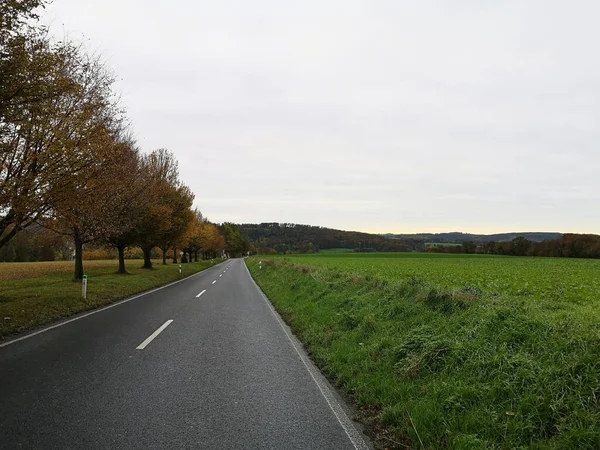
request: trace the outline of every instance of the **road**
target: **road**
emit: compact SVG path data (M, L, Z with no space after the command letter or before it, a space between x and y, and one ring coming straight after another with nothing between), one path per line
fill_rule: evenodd
M184 280L11 343L0 344L0 449L366 449L367 445L348 416L346 407L314 366L250 277L243 260L234 258Z

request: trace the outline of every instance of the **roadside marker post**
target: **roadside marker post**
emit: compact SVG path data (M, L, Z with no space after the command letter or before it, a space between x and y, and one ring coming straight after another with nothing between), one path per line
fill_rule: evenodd
M179 272L181 275L182 271L182 267L180 263L179 265Z
M259 269L262 270L262 261L259 261Z
M84 300L87 298L87 285L88 279L87 275L83 275L82 284L82 296Z

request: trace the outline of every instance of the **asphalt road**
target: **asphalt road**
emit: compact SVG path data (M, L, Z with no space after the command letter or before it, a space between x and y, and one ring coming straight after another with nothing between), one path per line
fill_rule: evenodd
M12 343L0 345L0 449L363 449L368 447L348 416L346 407L310 362L297 341L282 323L251 278L242 259L228 261L177 283Z

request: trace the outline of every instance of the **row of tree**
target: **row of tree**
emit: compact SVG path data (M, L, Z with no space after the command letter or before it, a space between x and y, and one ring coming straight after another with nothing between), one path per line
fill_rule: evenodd
M563 235L556 239L541 241L543 242L533 242L521 237L509 242L501 243L491 243L485 245L483 253L518 256L568 257L583 258L600 258L600 236L591 234L576 234L570 233Z
M485 254L515 256L569 257L584 258L600 258L600 236L591 234L565 234L555 239L551 239L538 242L531 241L523 237L519 237L507 242L489 242L482 245L477 245L472 242L465 242L461 245L432 245L427 247L427 252L444 253L461 253L470 254L474 253Z
M227 223L216 225L203 218L199 211L193 210L194 220L188 223L185 233L175 241L173 246L154 247L151 252L151 259L161 259L165 265L169 261L177 262L180 255L182 263L215 258L225 255L239 256L246 255L250 249L247 239L235 224ZM44 226L34 225L22 231L0 249L0 262L25 262L67 260L71 260L74 254L73 240L71 236L60 234ZM121 252L105 240L98 239L84 245L83 256L83 261L97 259L121 259L124 269L125 259L144 259L144 252L134 244L127 247ZM136 233L133 228L128 234Z
M141 153L131 135L125 114L113 89L115 79L98 57L89 55L83 47L69 42L55 42L49 39L47 30L37 22L36 8L43 7L46 0L4 0L0 6L0 250L24 230L40 226L72 239L75 256L75 278L83 277L83 248L86 243L103 243L116 249L119 256L119 273L126 273L125 248L138 245L143 251L145 268L152 268L152 250L157 247L163 250L163 263L168 249L172 249L175 263L179 248L186 252L186 260L223 255L227 249L238 255L247 249L232 225L226 224L220 228L204 219L198 210L192 210L194 194L179 178L177 160L171 152L161 149L148 154Z

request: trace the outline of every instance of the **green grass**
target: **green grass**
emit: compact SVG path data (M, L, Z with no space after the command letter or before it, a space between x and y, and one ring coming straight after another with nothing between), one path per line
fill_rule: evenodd
M347 253L351 253L355 251L353 249L343 248L332 248L330 249L320 249L319 253L322 254L334 254Z
M415 448L490 449L528 448L537 449L600 449L600 260L424 254L350 254L338 255L262 257L263 269L257 270L256 259L246 260L253 276L305 344L321 369L353 398L363 418L375 432L378 447Z
M118 261L83 261L88 279L88 293L86 301L81 298L81 283L73 281L73 262L32 263L0 263L0 337L20 332L64 318L80 312L96 308L147 290L172 282L216 264L209 261L194 263L182 264L182 275L179 274L178 265L170 264L164 266L158 261L154 261L154 269L148 270L140 268L143 262L139 260L127 261L128 275L117 275Z

